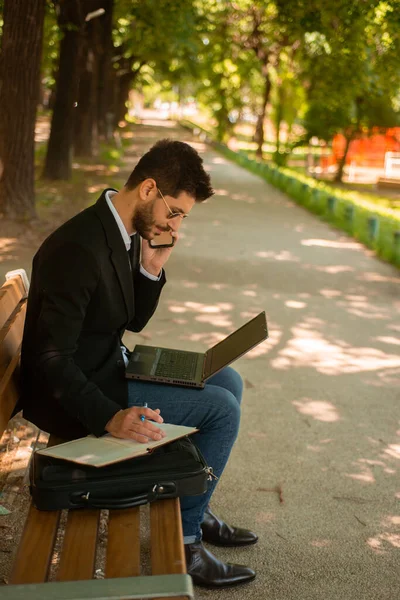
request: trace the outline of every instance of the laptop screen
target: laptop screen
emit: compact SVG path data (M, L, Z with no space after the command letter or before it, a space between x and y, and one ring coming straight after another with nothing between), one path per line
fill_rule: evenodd
M220 370L244 354L252 348L268 337L268 332L265 312L261 312L258 316L254 318L207 351L206 354L205 369L203 378L206 379Z

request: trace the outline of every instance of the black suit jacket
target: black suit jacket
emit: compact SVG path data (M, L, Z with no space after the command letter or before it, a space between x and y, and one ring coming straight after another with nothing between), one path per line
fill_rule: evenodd
M127 251L119 229L105 199L106 190L95 204L68 221L47 238L34 257L22 347L21 365L22 385L21 401L24 417L48 432L70 439L90 434L102 435L106 424L120 409L127 407L128 389L121 349L121 338L126 329L137 332L142 330L154 312L165 280L164 274L158 283L141 274L139 269L140 243L139 235L134 236L132 253L135 257L131 268Z

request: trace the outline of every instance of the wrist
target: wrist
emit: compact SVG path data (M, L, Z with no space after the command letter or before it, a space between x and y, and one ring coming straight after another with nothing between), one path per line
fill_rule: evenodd
M144 270L148 272L150 274L156 277L159 277L161 271L161 267L156 267L149 263L146 263L142 262L142 266Z
M122 412L122 409L121 409L117 411L113 416L107 423L103 429L109 433L112 433L113 428L115 421L115 416Z

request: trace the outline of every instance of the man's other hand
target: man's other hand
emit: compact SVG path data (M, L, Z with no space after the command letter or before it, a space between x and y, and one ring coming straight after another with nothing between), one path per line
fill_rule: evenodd
M109 433L116 437L126 439L132 439L141 443L145 443L151 440L158 441L165 437L165 432L155 425L151 420L161 424L164 420L160 415L160 409L153 410L149 408L141 407L132 407L127 409L121 410L108 422L105 428ZM145 419L143 422L139 416L145 415Z

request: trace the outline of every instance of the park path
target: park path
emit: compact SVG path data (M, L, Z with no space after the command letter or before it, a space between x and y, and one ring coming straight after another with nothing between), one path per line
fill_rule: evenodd
M368 250L307 212L258 177L233 164L197 141L193 145L204 153L205 168L210 171L216 194L209 202L195 206L190 217L184 224L180 242L167 267L167 284L158 310L145 334L153 343L200 350L214 343L261 310L266 310L271 338L235 364L245 380L242 425L237 443L214 500L215 511L236 524L256 529L261 539L254 548L216 550L217 556L254 567L259 575L254 583L229 591L230 598L288 600L394 600L400 596L400 410L399 406L400 358L400 279L398 271L376 259ZM163 128L149 125L141 130L147 144L165 135ZM211 592L197 591L195 597L226 598L227 591ZM168 132L168 136L191 140L190 134L176 129Z
M256 530L261 538L256 546L239 549L216 549L216 555L228 561L251 565L258 573L252 584L227 591L196 590L196 598L213 598L291 600L396 600L400 594L400 411L399 407L400 357L400 278L397 269L380 261L358 243L308 213L258 177L233 164L172 123L148 121L134 129L132 152L126 156L126 170L133 168L136 158L161 136L189 141L202 153L216 192L214 199L196 206L182 228L180 241L167 266L167 283L154 318L142 334L126 335L128 346L144 339L152 343L199 350L209 347L263 309L267 314L270 338L235 364L245 382L241 431L228 466L215 495L213 509L232 523ZM6 268L29 267L29 251L19 255L17 246L0 265L0 277Z

